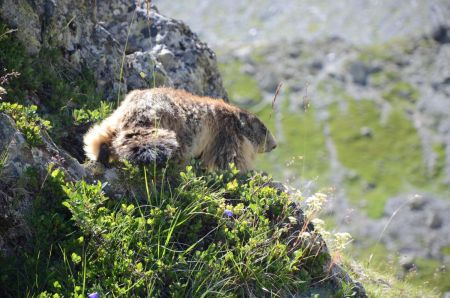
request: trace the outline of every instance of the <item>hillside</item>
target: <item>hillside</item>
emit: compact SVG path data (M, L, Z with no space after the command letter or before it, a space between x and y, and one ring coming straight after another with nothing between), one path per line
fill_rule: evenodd
M183 23L159 14L156 8L130 5L125 1L116 1L92 7L70 1L20 3L1 2L0 51L1 75L0 134L0 297L212 297L297 296L324 295L366 297L364 288L336 263L328 247L343 247L348 238L338 234L326 242L313 224L325 196L319 193L308 198L289 192L269 176L258 172L240 173L232 164L228 170L212 173L205 172L195 161L184 169L175 165L158 168L151 165L138 167L125 161L109 167L93 162L83 163L81 139L87 127L107 116L128 90L162 85L185 89L200 95L227 98L218 70L214 53ZM128 28L125 39L127 46L123 47L124 28Z
M376 266L392 263L397 275L422 284L424 280L446 292L450 283L449 267L450 225L447 214L450 210L449 191L450 172L449 129L449 75L450 63L449 32L450 8L447 1L406 1L400 2L366 1L362 3L355 1L259 1L257 6L243 0L239 4L192 0L176 6L158 0L160 10L184 19L213 47L217 47L219 63L230 98L261 116L270 124L281 144L273 154L260 160L259 166L279 179L308 193L331 188L333 198L328 206L327 222L330 228L351 233L355 238L352 254L363 263L370 262ZM272 112L272 103L277 85L283 83ZM197 6L193 13L187 12Z
M443 24L437 31L415 23L408 32L424 31L410 39L386 40L382 45L356 45L344 37L325 36L319 39L284 38L294 27L272 40L270 31L243 44L239 23L228 46L214 42L218 55L205 43L205 26L198 30L201 38L182 21L146 2L118 0L91 4L81 1L0 1L0 297L110 297L216 297L437 297L448 288L449 276L444 267L449 261L448 185L450 176L448 122L448 31ZM207 174L195 160L187 167L137 167L125 161L110 167L84 160L82 136L93 123L107 117L129 90L166 86L230 101L257 113L276 135L280 146L272 154L261 156L256 171L241 174L230 164L230 170ZM345 249L352 240L347 230L355 236L353 251L359 263ZM293 16L273 5L275 16ZM192 17L211 3L205 2L192 11ZM265 21L264 12L255 6L253 12ZM284 82L279 95L273 100L278 82ZM420 4L410 11L423 17ZM228 43L231 30L223 33L223 42ZM246 8L240 7L234 16L239 19ZM192 4L188 1L178 7L186 9ZM298 13L288 0L286 7ZM320 215L333 231L328 232Z

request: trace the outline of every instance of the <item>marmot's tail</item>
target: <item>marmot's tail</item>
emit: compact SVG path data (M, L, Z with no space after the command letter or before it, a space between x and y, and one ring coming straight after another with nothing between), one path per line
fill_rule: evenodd
M92 160L97 161L101 152L103 145L108 145L111 143L112 139L116 133L114 128L109 121L105 121L101 123L93 126L85 135L83 139L84 145L84 150L88 158Z
M113 141L112 146L114 151L121 159L125 159L136 164L147 164L151 165L156 164L157 166L164 165L168 160L172 158L175 150L179 148L175 132L166 129L150 128L135 128L119 132Z

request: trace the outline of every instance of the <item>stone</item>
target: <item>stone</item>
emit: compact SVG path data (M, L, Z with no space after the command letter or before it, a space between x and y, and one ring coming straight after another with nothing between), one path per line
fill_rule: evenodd
M56 167L63 169L68 180L77 180L86 176L86 172L82 166L72 157L63 150L56 146L45 131L41 133L43 144L36 147L32 147L28 145L23 135L16 126L14 121L7 115L0 113L0 153L2 153L2 166L0 169L0 227L0 251L7 255L24 245L30 235L30 230L25 219L31 208L34 197L25 187L18 187L17 183L22 180L27 179L28 171L32 170L40 179L44 180L48 172L48 167L51 163Z
M439 215L440 214L434 213L432 213L428 215L427 222L427 226L431 228L432 229L437 229L441 228L443 224L443 220L442 219Z
M357 61L350 63L349 70L349 72L352 78L354 83L364 86L368 84L367 83L368 77L371 72L371 68L367 65L364 63Z
M33 1L33 6L26 0L14 1L0 1L0 18L16 31L16 36L24 45L30 54L38 54L44 46L59 48L67 61L76 69L80 70L86 65L96 76L98 89L110 100L117 100L117 94L122 95L132 89L153 87L153 72L156 64L158 83L186 90L195 94L227 99L227 94L223 87L214 52L204 43L182 22L161 15L155 6L150 6L143 1L126 1L122 0L89 2L64 0L60 1L40 0ZM146 76L141 78L140 73L144 70Z

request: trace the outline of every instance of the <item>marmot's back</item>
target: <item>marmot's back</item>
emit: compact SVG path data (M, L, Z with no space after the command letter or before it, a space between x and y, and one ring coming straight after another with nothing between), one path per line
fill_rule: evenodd
M222 101L205 97L199 97L184 91L167 88L156 88L145 90L136 90L129 93L119 107L107 118L90 129L84 138L85 150L88 158L106 163L111 160L127 160L139 164L152 164L161 165L172 159L183 162L193 157L200 158L204 165L211 169L226 168L230 162L234 162L242 170L248 170L256 152L267 152L276 147L274 139L262 122L254 116L247 112Z

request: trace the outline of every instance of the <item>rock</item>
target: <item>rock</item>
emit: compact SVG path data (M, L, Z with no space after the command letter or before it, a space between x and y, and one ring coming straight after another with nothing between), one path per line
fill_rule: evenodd
M37 54L45 47L59 48L66 59L74 68L79 70L86 66L94 72L97 80L98 89L103 92L108 99L117 99L118 92L123 93L131 89L154 87L154 78L157 78L156 85L165 85L187 90L196 94L227 99L217 67L215 54L182 22L162 16L153 5L148 7L144 2L139 6L132 2L123 0L90 2L64 0L60 1L39 0L33 1L33 6L26 0L15 1L7 0L0 2L0 18L10 26L17 29L16 36L24 45L30 54Z
M357 61L350 63L349 70L349 72L352 78L354 83L364 86L367 85L367 81L369 76L372 71L370 67L364 63Z
M413 211L418 211L423 210L427 202L427 201L424 197L415 195L409 203L410 209Z
M415 260L413 255L406 254L401 256L399 262L405 272L411 271L416 269Z
M441 25L439 26L433 30L432 36L434 40L442 44L449 43L450 43L450 28L447 27L443 25Z
M371 128L366 126L360 128L360 135L366 137L370 138L373 137L373 132Z
M442 227L443 221L439 214L435 213L430 213L427 220L427 226L431 228L432 229L440 229L438 228Z
M43 144L37 147L30 147L27 143L23 135L17 128L13 120L7 115L0 113L0 153L5 154L0 171L0 227L0 251L7 255L16 249L20 249L21 245L24 245L30 233L25 219L30 210L34 198L34 194L28 192L25 186L17 186L20 181L26 181L32 179L29 176L32 172L33 178L45 179L49 163L64 170L67 179L72 180L77 180L87 175L85 169L73 158L55 145L46 132L42 133Z
M445 259L442 249L450 245L450 218L446 215L450 214L450 201L426 194L421 196L413 196L403 195L389 199L385 207L385 213L384 222L390 221L386 231L381 239L388 249L395 251L407 251L410 258L433 258L441 260Z

